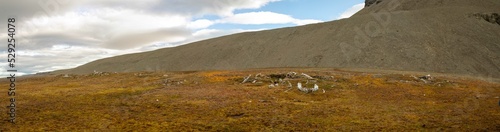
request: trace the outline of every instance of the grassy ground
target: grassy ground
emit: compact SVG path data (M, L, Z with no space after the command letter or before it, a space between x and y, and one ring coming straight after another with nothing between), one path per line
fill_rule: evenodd
M4 121L0 123L0 130L9 131L53 131L86 130L189 131L328 131L339 130L343 131L358 130L413 130L424 131L431 130L500 131L500 107L498 103L500 94L500 84L471 80L454 79L441 76L430 80L426 83L409 75L395 74L373 74L328 70L286 69L264 69L260 70L232 71L116 73L93 75L72 75L66 78L62 76L30 77L17 80L17 124L12 124ZM305 73L314 77L320 88L317 92L305 93L296 89L296 83L301 82L308 87L312 87L313 83L305 84L308 79L301 76L284 79L294 85L292 89L287 88L287 82L271 89L268 85L290 71ZM9 102L7 97L8 83L3 78L0 82L1 103L5 106ZM254 82L241 83L246 76L252 75L251 80L259 73L262 75ZM1 120L8 119L6 107L1 107Z

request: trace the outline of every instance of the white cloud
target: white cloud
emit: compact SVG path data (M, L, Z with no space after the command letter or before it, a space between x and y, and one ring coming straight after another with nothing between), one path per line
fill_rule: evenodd
M210 14L213 14L221 16L228 16L232 15L234 10L239 9L256 9L261 7L271 2L276 2L281 0L165 0L160 2L152 9L156 11L161 11L187 15L198 16ZM170 6L174 4L176 6Z
M222 19L217 22L221 23L225 23L244 24L284 24L293 22L295 19L292 17L288 15L280 14L272 12L247 12L249 13L244 13L236 14Z
M359 11L364 8L365 3L359 3L361 4L357 4L348 9L341 14L337 19L342 19L351 17L353 15Z
M70 12L60 15L49 17L37 17L25 22L25 28L18 29L23 32L20 37L27 37L23 40L30 40L29 42L25 42L29 48L36 49L36 48L45 47L56 44L69 44L85 46L94 46L115 49L133 48L146 45L150 42L162 40L171 41L171 38L185 35L189 35L187 29L181 29L188 23L190 18L178 15L167 15L145 14L143 12L126 9L120 9L105 8L101 9L94 9L83 12Z
M31 50L24 50L18 53L16 57L17 62L16 62L18 70L28 74L33 74L38 72L42 72L51 71L59 69L65 69L75 67L89 62L99 58L109 57L124 54L138 52L138 49L119 50L115 50L100 48L79 46L65 45L57 45L50 47L41 49Z
M201 29L203 30L199 30L193 33L192 36L197 36L195 37L202 36L211 36L209 35L217 33L222 32L222 30L212 29Z
M293 22L297 25L305 25L309 24L320 23L324 21L319 20L307 19L305 20L296 20Z
M160 14L165 13L169 14L194 15L202 15L213 14L222 16L227 15L231 15L234 10L239 9L257 9L271 2L276 2L281 0L139 0L86 0L82 1L66 0L41 0L37 1L27 0L12 0L10 1L3 1L0 5L0 16L6 16L13 15L21 17L36 17L42 15L52 16L72 10L77 9L82 10L96 8L117 8L137 10L141 10L150 13L155 13Z
M288 15L271 12L262 11L260 12L252 12L236 14L224 18L220 20L217 20L217 23L222 23L243 24L252 24L256 25L263 24L285 24L292 23L298 25L302 25L321 22L323 21L318 20L302 20L296 19Z
M62 0L42 0L35 2L28 0L17 0L15 1L7 1L0 3L0 18L6 18L10 16L16 16L17 22L18 53L19 67L24 73L32 73L70 68L90 62L97 59L130 53L153 50L158 48L171 47L210 38L242 32L264 30L266 29L210 29L213 25L230 23L235 24L290 24L301 25L320 22L320 20L304 19L296 19L289 15L270 12L251 12L234 14L234 10L247 9L258 9L267 4L281 0L145 0L141 1L133 0L88 0L84 1ZM5 32L0 32L0 41L5 42L7 38ZM0 62L0 71L5 71L5 63ZM202 17L207 15L218 17L211 20ZM0 31L6 31L5 24L0 24ZM6 60L6 56L0 56L0 60ZM0 53L6 50L0 48Z
M0 71L0 77L5 78L3 77L8 77L10 73L6 72L8 70L3 67L7 67L8 63L2 62L1 64L0 62L1 67L0 65L0 69L1 73Z
M186 30L184 29L172 28L170 29L163 29L144 32L142 32L134 33L134 32L114 37L111 38L106 42L102 45L106 48L117 49L128 49L135 48L148 45L148 44L162 42L170 43L173 42L178 42L182 41L186 39L190 33Z
M214 24L215 23L211 21L206 19L201 19L199 20L193 21L187 24L187 28L192 29L201 29L206 28Z

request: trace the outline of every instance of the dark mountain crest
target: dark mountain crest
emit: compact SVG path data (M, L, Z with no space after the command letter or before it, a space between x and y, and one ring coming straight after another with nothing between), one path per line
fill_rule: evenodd
M374 4L377 4L383 1L381 0L365 0L365 7L368 7Z

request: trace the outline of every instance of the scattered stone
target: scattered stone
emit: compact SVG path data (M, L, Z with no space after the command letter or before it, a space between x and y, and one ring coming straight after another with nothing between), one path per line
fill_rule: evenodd
M299 82L298 81L297 86L298 90L305 92L307 92L307 90L303 88L301 83Z
M296 72L288 72L286 75L287 78L295 78L297 74Z
M430 76L432 75L429 74L428 75L419 77L417 77L413 75L410 76L412 77L416 80L420 80L427 84L428 83L430 83L428 82L432 80L435 78Z
M256 79L258 77L263 77L265 76L261 73L259 73L255 75Z
M428 75L420 77L419 78L419 79L430 80L432 79L431 75L429 73Z
M259 100L259 102L266 103L267 102L271 102L268 100Z
M300 74L302 75L308 79L313 80L314 78L304 73Z
M297 88L301 91L307 93L311 93L317 91L319 88L320 87L316 84L315 83L313 88L302 87L302 84L299 82L298 81Z
M248 76L243 78L245 79L242 81L242 84L248 81L249 78L250 80L251 75Z
M228 114L227 117L235 118L239 118L243 117L245 113L237 113L235 114Z
M314 92L318 90L319 88L320 87L316 84L314 84L314 86L311 90L311 92Z

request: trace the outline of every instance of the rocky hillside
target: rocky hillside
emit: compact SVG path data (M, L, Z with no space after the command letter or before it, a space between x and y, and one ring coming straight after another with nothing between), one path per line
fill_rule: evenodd
M240 33L197 42L172 48L159 49L155 51L118 56L99 60L71 69L57 72L61 73L87 73L97 71L115 72L154 71L223 70L278 67L317 67L358 68L392 70L434 72L500 78L500 25L490 20L494 14L500 13L500 1L494 0L366 0L368 6L350 18L317 24L255 32Z

